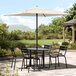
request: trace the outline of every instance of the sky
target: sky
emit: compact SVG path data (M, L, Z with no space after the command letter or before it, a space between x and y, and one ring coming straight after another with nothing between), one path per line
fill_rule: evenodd
M23 24L33 29L37 28L35 27L36 23L34 22L36 22L36 18L34 17L26 17L26 16L24 17L18 16L19 17L15 16L17 17L13 16L5 16L3 15L10 14L16 12L17 12L31 8L38 6L38 7L43 8L54 10L63 12L64 11L72 7L73 4L76 3L76 0L0 0L0 20L1 20L8 25L17 24ZM48 25L52 20L53 19L56 17L39 17L39 25L42 24Z

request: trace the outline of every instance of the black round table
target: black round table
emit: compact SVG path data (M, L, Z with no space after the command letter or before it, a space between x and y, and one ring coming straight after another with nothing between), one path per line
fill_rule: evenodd
M42 51L42 55L43 63L43 68L45 68L45 51L48 51L52 49L40 48L22 48L22 50L29 50L29 54L31 58L32 53L31 54L32 49L34 51ZM30 58L30 62L29 67L31 67L31 60Z

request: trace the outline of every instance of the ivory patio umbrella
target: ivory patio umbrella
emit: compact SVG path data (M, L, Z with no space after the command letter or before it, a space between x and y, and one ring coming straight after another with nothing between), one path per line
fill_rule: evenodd
M33 7L35 8L32 8L22 11L10 14L4 16L36 16L36 49L38 49L38 16L58 16L67 15L67 13L61 12L56 11L42 8L38 7Z

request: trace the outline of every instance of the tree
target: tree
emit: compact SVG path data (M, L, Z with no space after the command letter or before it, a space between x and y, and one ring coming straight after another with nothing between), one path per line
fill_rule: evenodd
M65 12L69 13L70 14L66 16L66 20L68 21L72 19L76 19L76 3L74 3L72 7Z
M14 31L10 31L13 33L19 35L17 34L21 34L24 33L20 30L12 30Z
M62 31L62 23L63 23L67 20L63 17L58 17L54 19L53 18L52 23L49 23L49 26L51 33L60 33L61 35Z
M43 34L47 34L51 31L50 30L48 25L41 24L39 27L39 33Z
M1 23L0 24L0 37L1 35L0 39L1 39L4 38L2 39L7 38L8 31L8 27L7 24Z

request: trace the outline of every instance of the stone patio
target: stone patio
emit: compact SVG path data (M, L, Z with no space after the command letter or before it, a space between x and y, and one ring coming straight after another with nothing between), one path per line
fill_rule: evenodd
M75 51L70 50L72 51L68 51L66 56L67 58L68 68L66 68L64 58L62 58L64 57L60 58L60 67L57 67L57 69L55 69L54 64L55 60L54 62L54 59L52 59L53 64L52 64L50 69L44 68L46 69L41 69L40 71L36 70L38 71L33 71L32 67L31 69L30 67L30 71L29 74L27 69L23 69L21 72L21 68L20 70L21 66L22 59L17 59L16 70L12 70L14 69L10 67L11 65L11 61L9 60L0 61L0 68L4 68L4 71L7 64L10 72L10 75L8 76L14 76L12 74L16 72L18 69L18 76L76 76L76 51L74 50ZM46 65L48 68L49 58L47 56L45 59L46 63L45 67Z

